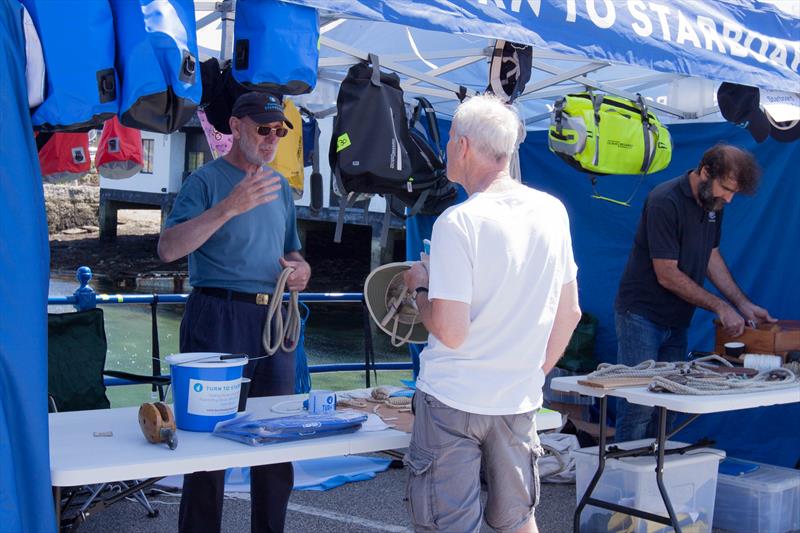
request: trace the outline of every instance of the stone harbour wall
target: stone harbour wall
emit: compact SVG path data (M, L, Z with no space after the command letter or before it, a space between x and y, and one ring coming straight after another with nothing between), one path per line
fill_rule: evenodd
M98 224L99 208L99 187L88 185L64 184L52 184L44 183L44 189L49 235L75 228L96 229Z

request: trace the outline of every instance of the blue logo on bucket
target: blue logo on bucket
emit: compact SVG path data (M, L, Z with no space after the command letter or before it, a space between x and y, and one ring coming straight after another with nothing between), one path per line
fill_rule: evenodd
M203 385L200 383L196 383L194 386L194 390L197 392L201 392L203 389Z
M334 391L324 390L313 390L309 392L308 407L309 412L313 414L325 414L332 413L335 409L336 399Z

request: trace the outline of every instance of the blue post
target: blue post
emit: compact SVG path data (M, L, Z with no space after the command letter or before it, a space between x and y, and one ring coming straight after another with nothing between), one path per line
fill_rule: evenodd
M77 269L76 278L80 283L80 287L74 291L75 302L74 306L78 311L82 311L96 308L96 294L92 288L87 285L93 276L90 268L86 266L82 266Z

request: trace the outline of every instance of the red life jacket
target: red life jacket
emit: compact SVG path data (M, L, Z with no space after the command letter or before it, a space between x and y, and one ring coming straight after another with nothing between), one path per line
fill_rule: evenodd
M55 132L39 151L39 157L42 175L45 182L54 183L76 180L89 172L91 165L89 151L88 132L79 133Z
M131 177L141 171L143 164L142 143L140 130L126 127L121 124L116 115L104 123L95 158L95 166L102 177L110 179L123 179Z

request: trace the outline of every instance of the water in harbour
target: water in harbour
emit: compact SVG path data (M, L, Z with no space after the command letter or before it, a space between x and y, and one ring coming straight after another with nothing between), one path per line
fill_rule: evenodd
M309 365L340 363L356 363L364 361L364 335L361 303L341 303L337 304L309 304L311 313L306 326L304 346ZM151 310L148 304L108 304L103 306L108 347L106 368L142 374L152 373L151 322ZM184 305L158 304L158 338L161 357L178 352L179 327ZM312 373L312 388L342 390L364 386L364 372ZM144 401L152 401L150 386L109 387L108 394L113 406L137 405ZM374 334L373 339L376 362L409 361L407 348L394 348L383 334ZM67 296L72 294L79 284L73 278L51 277L49 296ZM399 379L409 379L412 371L381 371L378 375L379 384L399 384ZM120 292L94 279L90 285L97 293ZM49 313L70 312L74 310L71 306L50 306ZM163 365L164 373L168 372L168 367Z

